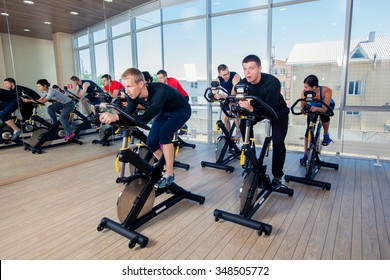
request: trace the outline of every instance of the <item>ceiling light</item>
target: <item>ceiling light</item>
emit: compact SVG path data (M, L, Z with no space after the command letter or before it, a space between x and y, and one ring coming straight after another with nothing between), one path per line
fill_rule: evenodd
M27 0L23 1L24 3L29 4L34 4L34 2L32 1L28 1Z
M73 15L78 15L78 12L72 11L69 13Z
M49 25L51 25L51 22L47 21L45 21L44 24Z
M30 32L30 29L25 28L24 31L26 32Z
M9 16L9 14L8 13L2 12L1 15L5 16Z
M108 2L109 3L113 2L113 0L104 0L104 2Z

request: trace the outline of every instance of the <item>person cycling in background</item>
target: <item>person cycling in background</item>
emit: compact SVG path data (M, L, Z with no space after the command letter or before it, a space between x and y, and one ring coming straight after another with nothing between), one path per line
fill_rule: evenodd
M325 103L331 108L334 109L336 104L332 98L332 91L329 87L323 86L319 86L319 81L317 76L313 75L309 75L303 81L304 85L303 89L301 93L301 98L305 98L304 93L307 91L314 91L316 94L314 98L322 100ZM323 113L319 115L323 126L324 132L323 138L322 145L327 146L334 141L330 138L329 134L330 118L327 114L327 108L319 102L309 102L311 112L316 112ZM304 150L305 152L303 158L300 159L300 164L304 166L306 165L308 145L308 140L307 136L308 134L308 130L306 130L304 142ZM301 110L303 110L306 104L306 101L301 101ZM307 119L307 125L309 125L309 116Z
M13 120L9 118L14 111L19 108L18 104L20 104L20 112L22 116L22 123L30 119L33 113L34 108L33 104L19 103L19 98L26 94L32 99L37 100L41 97L39 94L33 90L27 87L19 85L16 85L16 81L12 78L5 78L4 81L4 85L7 90L2 93L0 97L0 100L3 100L0 111L2 111L2 115L0 119L12 128L14 132L11 140L15 140L22 134L22 130L17 127ZM3 109L8 103L7 109ZM4 117L8 114L9 117ZM15 106L15 100L16 102L16 109ZM12 112L8 112L12 110Z
M76 76L72 76L70 79L75 86L75 90L74 94L81 99L82 105L89 119L93 122L95 121L94 114L94 105L100 104L100 100L97 96L97 94L103 92L103 90L94 82L90 80L81 80ZM91 103L91 107L89 109L88 102Z
M168 75L166 71L164 70L160 70L157 72L157 76L158 82L162 83L167 84L172 87L178 90L183 97L188 101L189 101L189 96L187 92L184 89L178 80L172 77L168 77Z
M239 75L235 72L231 72L225 64L220 64L217 69L218 71L218 75L217 79L219 82L220 86L226 90L229 94L235 95L234 87L240 80L241 79ZM233 139L238 139L241 137L240 124L239 119L235 118L234 120L236 127L236 131L235 135L231 135ZM225 114L223 121L227 130L230 131L231 129L229 118Z
M47 107L47 111L52 121L53 127L59 126L56 113L60 113L59 121L66 134L65 141L69 141L69 139L75 136L74 132L68 120L70 114L74 108L75 104L72 99L58 91L50 87L50 83L45 79L41 79L37 81L37 86L39 90L43 92L43 96L39 99L37 101L41 103L45 103L49 101L55 101L51 105ZM23 98L23 102L29 103L33 102L33 100Z
M124 87L119 81L113 80L109 74L104 74L103 76L102 74L101 80L104 86L103 90L105 91L103 92L109 93L113 98L117 98L120 91L124 89Z
M153 81L153 76L151 76L151 74L147 71L143 71L142 73L144 76L146 83L152 83Z

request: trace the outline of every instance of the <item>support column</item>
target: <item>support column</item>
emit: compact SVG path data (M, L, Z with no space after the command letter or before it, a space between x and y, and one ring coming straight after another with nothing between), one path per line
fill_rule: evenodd
M69 83L69 80L71 76L75 75L75 68L73 54L73 38L72 34L59 32L52 34L54 50L55 61L57 76L57 83L61 88Z

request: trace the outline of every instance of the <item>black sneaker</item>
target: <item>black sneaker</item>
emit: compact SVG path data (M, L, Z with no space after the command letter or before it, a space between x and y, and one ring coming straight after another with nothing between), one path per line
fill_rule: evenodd
M271 185L274 187L277 187L284 186L282 183L282 179L276 178L275 177L272 181Z

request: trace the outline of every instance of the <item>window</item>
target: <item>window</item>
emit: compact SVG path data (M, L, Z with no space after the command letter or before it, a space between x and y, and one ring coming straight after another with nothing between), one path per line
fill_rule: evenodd
M92 74L90 57L90 53L89 48L88 49L84 49L79 51L79 60L80 66L79 64L80 74L80 79L87 79L91 80L92 78Z
M95 45L95 58L96 72L96 76L95 80L99 86L102 86L101 77L103 75L109 73L108 57L107 48L107 43L100 43L102 44Z
M82 47L83 46L88 45L89 41L88 38L88 34L84 34L86 35L83 35L77 38L77 43L78 47Z
M111 27L112 37L115 37L122 34L129 33L130 31L130 20L127 20L127 21L114 25Z
M268 72L267 67L269 63L266 56L267 50L267 10L258 10L254 11L246 12L215 17L212 17L212 76L217 78L217 67L221 64L226 64L229 68L230 71L236 72L243 78L241 61L249 54L255 54L259 56L262 62L263 71ZM227 36L227 31L235 36ZM256 28L248 28L248 26L256 26Z
M169 77L173 77L179 80L184 89L192 96L203 96L205 88L200 86L203 81L206 81L207 74L206 51L206 23L205 19L198 19L196 20L190 20L182 22L168 24L164 25L163 31L164 45L164 68L167 72Z
M227 11L252 7L263 5L267 5L268 4L268 0L247 0L243 1L231 0L212 0L211 3L211 7L212 13L224 12Z
M154 10L156 11L149 12L136 17L136 28L137 30L140 29L155 25L160 23L160 10Z
M140 32L137 33L137 38L138 60L138 68L142 71L149 71L151 74L156 73L162 68L162 64L161 35L161 27L157 27Z
M188 1L184 2L177 5L171 5L170 1L165 1L163 0L161 4L163 8L162 10L163 14L163 21L168 21L193 17L197 16L204 15L206 11L206 0Z
M198 97L196 96L191 96L191 104L198 104Z
M274 73L273 72L274 76L276 76L278 75L278 68L275 67L273 71Z
M286 75L286 69L284 68L280 68L280 75Z
M103 29L93 32L93 40L95 43L98 42L105 40L106 40L106 30L104 29Z
M349 85L348 92L349 95L361 95L361 81L349 81Z
M281 84L281 88L285 88L285 81L281 81L280 84Z
M124 36L113 40L113 44L114 74L114 78L115 80L119 80L121 76L121 75L124 71L125 70L133 66L132 63L132 55L131 40L130 36Z
M192 116L197 116L198 115L198 111L194 110L192 112Z

